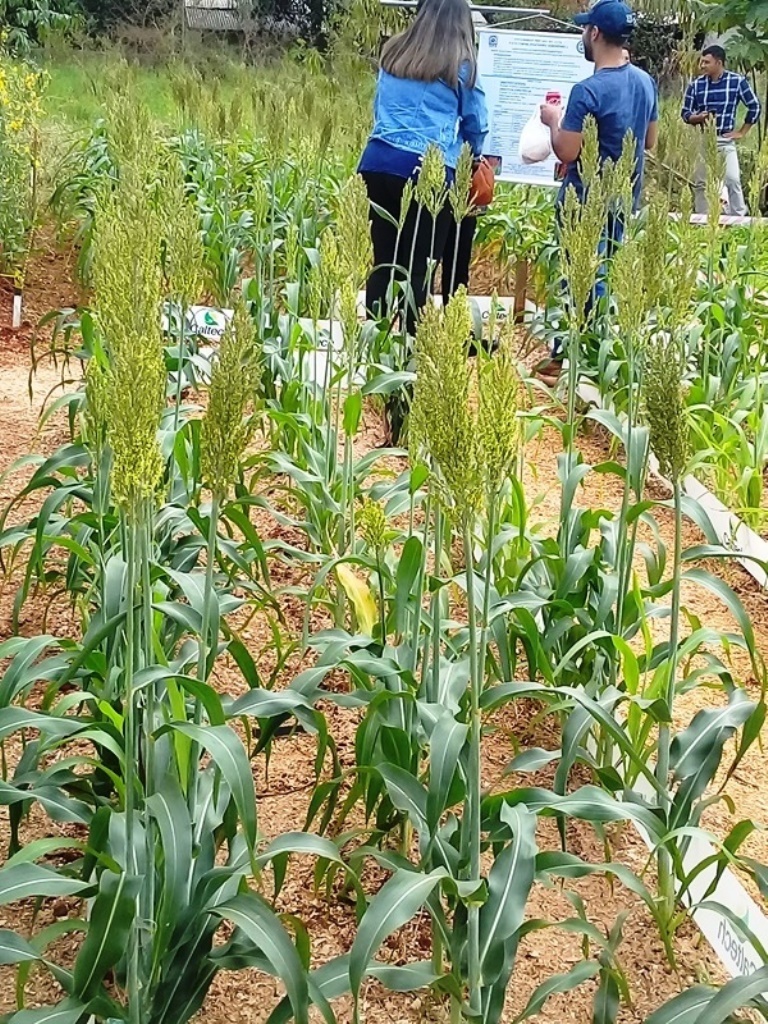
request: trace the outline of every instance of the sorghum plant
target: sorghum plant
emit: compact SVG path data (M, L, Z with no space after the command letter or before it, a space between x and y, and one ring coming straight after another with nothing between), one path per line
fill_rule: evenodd
M679 343L675 337L657 333L648 340L645 359L644 399L652 449L658 456L661 473L672 482L675 519L675 533L672 572L672 600L666 685L664 697L670 722L673 712L679 651L679 625L681 590L682 540L682 479L688 457L688 436L684 398L682 388L683 364ZM659 725L657 775L662 791L665 812L669 809L669 779L671 738L670 725L665 722ZM675 892L671 861L668 851L662 848L659 857L659 886L671 918Z

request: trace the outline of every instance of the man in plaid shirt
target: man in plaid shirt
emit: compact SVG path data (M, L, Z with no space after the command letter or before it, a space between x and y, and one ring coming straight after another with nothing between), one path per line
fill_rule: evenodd
M724 155L725 169L725 183L728 194L728 214L735 216L745 216L747 211L742 188L740 168L736 142L745 137L755 123L759 121L761 110L759 102L746 78L725 68L726 54L722 47L714 45L703 50L700 67L703 74L691 82L687 90L682 111L683 121L694 126L702 126L714 119L719 150ZM697 213L707 214L706 185L707 173L703 158L700 153L695 174L695 209ZM746 118L741 129L736 129L736 111L741 102L746 108Z

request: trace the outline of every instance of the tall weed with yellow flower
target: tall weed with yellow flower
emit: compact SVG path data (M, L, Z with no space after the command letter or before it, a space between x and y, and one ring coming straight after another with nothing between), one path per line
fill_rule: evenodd
M39 177L40 169L40 125L42 117L42 102L46 85L45 75L31 65L12 58L0 48L0 273L11 278L18 289L23 287L40 211Z

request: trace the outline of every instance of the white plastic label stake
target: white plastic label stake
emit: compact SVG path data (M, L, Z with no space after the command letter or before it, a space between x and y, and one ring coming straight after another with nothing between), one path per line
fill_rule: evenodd
M23 300L21 291L17 290L14 294L13 301L12 326L14 330L20 328L22 319L22 312Z

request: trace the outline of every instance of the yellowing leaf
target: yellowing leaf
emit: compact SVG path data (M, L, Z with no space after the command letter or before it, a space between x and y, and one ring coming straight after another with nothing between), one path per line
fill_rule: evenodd
M336 567L336 573L340 583L352 604L355 612L359 629L365 634L372 635L378 616L376 604L367 583L359 578L347 564L341 564Z

